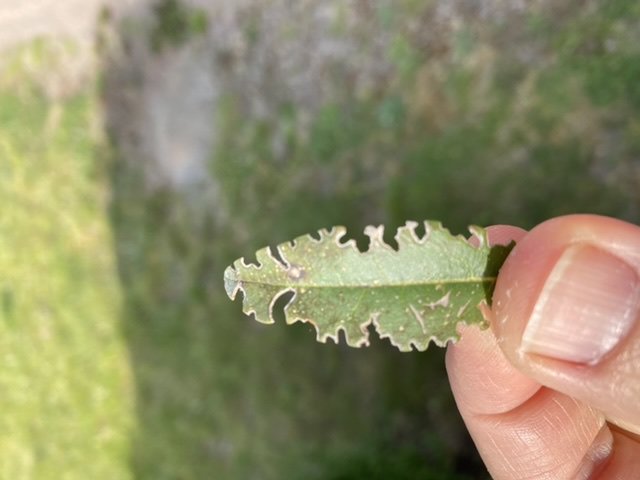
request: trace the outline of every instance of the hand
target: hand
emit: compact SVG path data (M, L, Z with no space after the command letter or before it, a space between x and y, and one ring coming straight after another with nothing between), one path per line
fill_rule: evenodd
M458 408L493 479L640 479L640 227L609 218L585 215L574 215L546 221L528 233L515 227L498 226L488 229L492 244L518 242L499 274L489 315L492 329L484 331L471 327L461 328L461 340L447 350L447 369Z

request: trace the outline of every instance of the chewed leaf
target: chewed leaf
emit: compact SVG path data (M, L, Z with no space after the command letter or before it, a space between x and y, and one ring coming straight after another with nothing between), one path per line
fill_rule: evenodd
M348 345L357 347L369 344L368 326L373 324L381 338L388 338L400 351L425 350L432 341L441 346L458 338L456 328L459 323L486 325L479 307L484 303L489 304L498 272L511 247L499 246L489 247L486 233L481 227L469 227L477 239L478 247L472 246L463 236L454 236L438 222L426 221L424 237L416 235L417 222L410 222L399 228L395 237L398 245L397 250L383 242L383 227L366 227L365 232L371 241L368 250L360 253L353 240L342 241L347 229L340 227L319 231L319 239L306 235L278 246L275 252L265 247L256 253L257 265L247 264L241 258L225 270L224 279L227 293L232 300L240 291L244 294L243 311L263 323L273 323L273 307L278 298L289 292L294 292L285 309L287 324L299 321L312 323L317 331L317 339L324 343L329 337L337 342L339 331L343 329Z

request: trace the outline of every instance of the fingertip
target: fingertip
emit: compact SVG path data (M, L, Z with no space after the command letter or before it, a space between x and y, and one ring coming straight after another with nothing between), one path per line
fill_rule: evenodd
M610 431L604 417L628 430L637 431L640 424L640 379L637 375L640 356L640 325L620 330L622 346L605 352L596 364L574 362L549 358L522 348L522 336L550 274L568 248L587 244L569 255L568 260L596 264L599 272L612 266L613 279L571 300L586 303L598 300L599 290L632 291L625 298L601 303L600 316L623 305L617 315L624 317L629 308L635 308L635 283L640 272L640 228L623 222L598 216L574 215L545 222L529 233L511 226L496 226L488 228L490 243L495 244L517 240L516 245L500 271L494 292L492 309L487 312L493 329L482 331L474 327L462 327L460 343L448 347L446 362L452 388L462 415L491 473L497 478L551 477L560 478L637 478L640 444L631 437ZM601 275L586 268L574 270L581 283L599 279ZM543 342L541 346L554 353L559 344ZM558 329L557 340L562 340L562 329ZM570 290L560 296L572 298ZM596 331L594 337L603 337L602 331ZM566 311L560 302L555 308ZM541 344L529 339L536 348ZM566 335L572 341L577 335Z
M499 347L496 339L490 329L482 330L474 326L460 326L459 331L461 336L459 342L448 347L445 360L452 390L463 416L474 415L491 415L510 411L529 399L540 388L540 384L522 374L509 363Z
M610 418L640 432L640 379L637 374L640 355L640 326L637 321L640 301L640 228L615 219L590 215L571 215L550 220L539 225L520 239L502 267L494 293L492 328L505 355L516 368L542 384L576 398L603 411Z

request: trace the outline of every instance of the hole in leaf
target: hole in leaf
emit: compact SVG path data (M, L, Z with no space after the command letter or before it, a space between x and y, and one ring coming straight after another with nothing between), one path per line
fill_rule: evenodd
M288 265L282 257L277 247L271 246L270 245L269 249L271 256L279 263L285 268L289 267L288 266Z
M418 223L414 230L417 238L421 241L424 239L427 234L426 229L424 222L418 222Z
M294 290L289 290L280 295L276 300L273 305L272 312L273 319L277 322L285 322L285 316L284 309L294 297Z
M369 237L364 234L364 228L356 229L358 228L349 228L346 233L344 237L342 237L341 242L342 244L346 243L350 240L355 241L358 251L362 253L368 250L369 244Z
M394 238L397 230L397 226L396 228L385 228L383 234L383 241L393 249L393 250L398 251L399 247L399 246L395 238Z
M322 238L322 234L323 230L319 230L317 231L311 232L307 235L311 238L316 241L320 241Z
M380 348L386 349L391 347L394 351L398 351L393 345L389 337L382 338L376 327L376 324L370 323L366 328L368 335L369 345L368 347L373 349Z
M256 256L256 251L251 249L247 250L252 253L246 254L243 256L244 262L247 265L253 265L258 267L259 263Z

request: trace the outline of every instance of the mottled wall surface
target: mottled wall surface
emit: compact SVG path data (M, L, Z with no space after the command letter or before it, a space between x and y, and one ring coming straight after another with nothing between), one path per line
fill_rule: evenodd
M637 35L629 5L604 6L596 2L400 2L244 2L204 2L185 17L199 11L209 19L203 32L183 32L185 38L152 50L147 44L171 29L171 19L153 21L153 16L130 21L126 36L127 52L115 60L123 67L110 77L128 91L137 90L136 100L122 107L140 123L115 120L113 124L136 129L150 168L149 181L177 186L209 181L229 167L231 176L244 172L243 196L259 195L260 183L274 184L260 164L285 169L291 192L305 185L326 195L347 189L379 204L359 211L371 221L384 219L372 212L389 208L399 217L419 217L430 211L445 219L455 209L454 224L467 207L466 185L474 178L475 218L484 222L535 219L567 211L565 186L555 186L560 174L537 179L540 188L548 192L539 202L536 192L527 192L519 203L506 202L522 186L511 177L537 176L547 162L556 174L565 167L577 179L570 193L577 205L634 218L638 212L614 191L635 198L633 183L638 175L633 151L622 151L617 138L632 135L633 127L627 124L633 109L633 71L619 71L623 63L632 68ZM434 191L426 212L414 204L423 194L415 189ZM403 189L404 177L424 170L427 177ZM225 181L228 195L236 195L234 181ZM552 209L548 197L558 192L558 205ZM442 185L447 185L447 205L442 205ZM260 147L260 161L251 160Z
M116 223L126 285L148 285L147 300L132 302L148 322L143 334L131 326L131 343L140 378L142 432L154 430L161 414L145 407L146 397L173 404L149 375L160 367L169 382L178 367L191 371L189 360L153 360L167 355L160 338L150 341L159 308L169 327L190 339L183 348L201 349L209 387L219 395L219 411L198 413L217 426L198 435L177 436L186 447L174 453L184 461L195 456L202 465L223 465L232 477L243 457L256 479L292 475L351 478L378 470L392 477L436 462L454 478L475 468L460 424L451 417L451 399L441 387L442 374L433 374L435 354L398 356L381 343L362 353L312 344L312 333L301 329L265 331L240 318L217 299L224 261L316 228L345 223L360 232L365 223L399 224L408 218L437 218L458 229L469 223L512 223L529 226L549 216L576 211L592 211L636 219L638 174L633 66L639 59L636 24L639 12L630 2L469 2L247 1L194 6L165 2L165 9L125 25L106 64L106 106L114 142L123 171L139 170L158 211L140 214L127 229ZM149 463L160 443L146 444L142 436L136 464L142 471L165 468ZM123 213L128 202L139 202L122 183L126 175L114 176ZM198 385L199 377L182 372L179 383ZM403 457L404 466L392 466L386 455ZM192 296L209 298L205 306L194 306ZM164 302L185 313L168 316ZM141 219L163 217L163 227ZM201 442L216 447L196 453ZM206 28L195 20L206 13ZM190 336L201 329L211 337Z
M528 227L549 216L587 210L637 220L639 179L635 66L640 62L636 27L640 13L632 2L302 1L180 4L168 1L149 16L131 18L117 26L105 62L105 105L115 153L115 227L125 289L132 292L129 336L140 389L141 437L134 457L137 470L158 475L176 465L198 463L201 472L220 468L230 478L363 478L412 478L439 470L454 478L479 475L477 461L452 407L438 352L400 356L381 341L367 351L351 351L342 346L317 346L306 327L266 330L243 318L220 297L222 269L229 260L302 233L335 224L348 224L357 235L365 224L385 222L391 227L410 219L436 218L459 230L469 223L512 223ZM186 425L195 420L204 427L198 434L176 429L157 434L165 414ZM166 447L161 438L173 446L171 466L155 460ZM167 349L168 337L185 339ZM140 181L148 193L140 198Z

